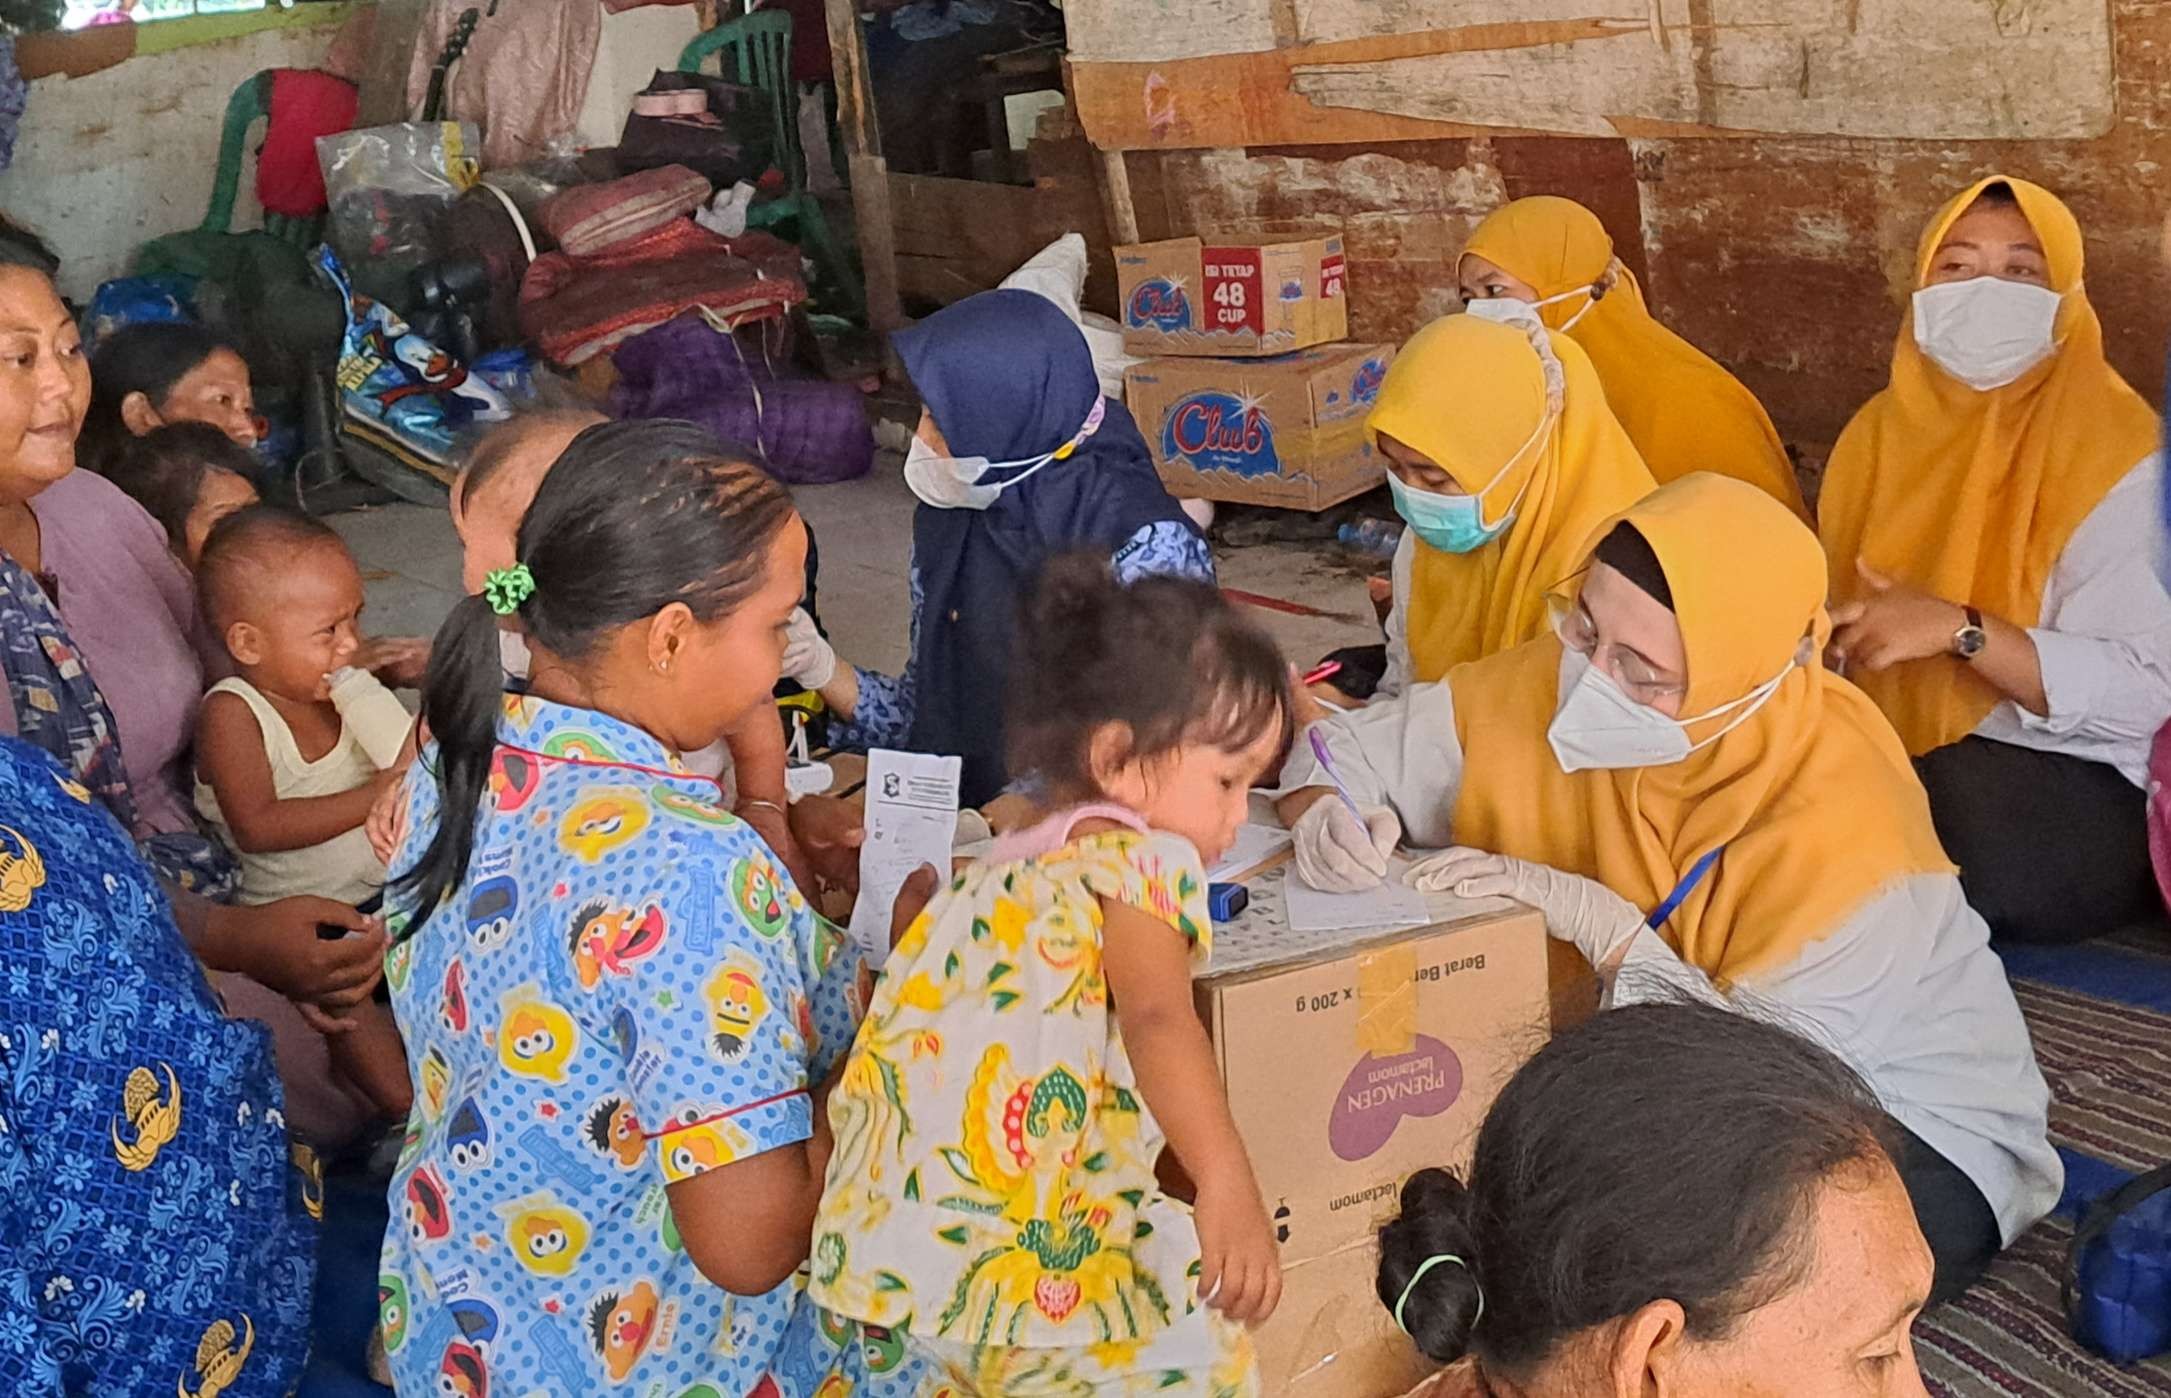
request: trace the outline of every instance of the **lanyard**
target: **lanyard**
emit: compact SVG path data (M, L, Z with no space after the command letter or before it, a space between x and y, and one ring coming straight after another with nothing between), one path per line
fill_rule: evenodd
M1650 915L1645 925L1653 931L1660 929L1715 865L1724 847L1714 849L1698 860L1676 886Z

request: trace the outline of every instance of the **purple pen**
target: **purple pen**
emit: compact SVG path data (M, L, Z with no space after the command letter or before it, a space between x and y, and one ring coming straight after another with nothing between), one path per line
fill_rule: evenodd
M1364 818L1339 774L1332 759L1329 749L1318 729L1314 726L1307 735L1312 751L1328 777L1340 799L1360 824L1364 824Z

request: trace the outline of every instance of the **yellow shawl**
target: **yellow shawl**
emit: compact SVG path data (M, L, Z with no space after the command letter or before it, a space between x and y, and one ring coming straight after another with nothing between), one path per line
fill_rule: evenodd
M1723 983L1788 964L1885 888L1907 876L1951 871L1932 826L1925 795L1889 725L1861 693L1818 662L1828 631L1822 558L1811 531L1767 495L1739 481L1698 473L1659 489L1621 516L1646 537L1667 578L1686 648L1689 686L1681 711L1692 716L1740 698L1784 672L1776 692L1741 725L1672 767L1563 773L1545 735L1557 705L1561 645L1551 636L1454 671L1449 677L1466 768L1452 824L1456 841L1597 879L1646 912L1656 907L1705 853L1724 849L1717 864L1660 930L1684 959ZM1691 741L1708 738L1736 714L1689 725ZM1814 648L1806 664L1794 664L1806 636ZM1593 531L1585 557L1616 520Z
M1557 329L1582 312L1568 333L1589 355L1613 410L1659 484L1698 470L1739 478L1767 491L1803 518L1809 517L1794 470L1773 424L1755 396L1716 361L1652 317L1634 275L1621 266L1613 289L1594 303L1579 295L1539 309L1543 320ZM1613 242L1594 214L1572 200L1549 195L1518 199L1496 210L1478 226L1465 249L1531 285L1543 299L1593 286L1615 262Z
M2065 296L2055 324L2058 351L2014 383L1989 392L1975 391L1944 373L1915 343L1911 307L1898 335L1889 386L1864 406L1841 435L1831 456L1818 510L1835 603L1862 592L1856 560L1949 601L1972 604L2021 628L2038 625L2046 583L2070 536L2117 482L2158 445L2158 417L2105 360L2101 325L2085 294L2081 229L2063 202L2037 184L1994 175L1963 191L1935 215L1919 240L1916 286L1925 284L1934 254L1951 226L1990 184L2010 187L2047 254L2050 287ZM1920 754L1966 737L2000 700L2000 694L1959 659L1939 655L1855 678L1889 717L1910 752Z
M1451 315L1422 328L1393 360L1365 429L1372 440L1384 432L1431 459L1467 490L1478 490L1514 461L1483 497L1484 517L1495 521L1516 501L1514 518L1499 538L1465 555L1444 552L1416 542L1406 616L1415 682L1434 682L1453 665L1486 656L1544 633L1548 622L1543 595L1575 569L1591 527L1646 494L1655 484L1607 404L1589 361L1570 340L1547 332L1563 376L1559 416L1549 422L1545 366L1524 329Z

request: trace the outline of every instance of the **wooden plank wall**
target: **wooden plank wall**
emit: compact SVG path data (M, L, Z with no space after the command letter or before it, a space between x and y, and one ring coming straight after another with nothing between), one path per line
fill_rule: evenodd
M1122 91L1127 135L1183 140L1174 118L1209 111L1232 139L1204 149L1134 150L1126 157L1143 237L1341 230L1349 240L1353 336L1398 339L1451 306L1454 260L1471 225L1504 199L1537 192L1571 195L1598 211L1664 320L1733 368L1764 399L1789 442L1816 460L1859 404L1883 383L1920 225L1943 197L1983 173L2000 170L2039 180L2067 195L2089 236L2088 286L2105 323L2112 360L2145 394L2159 391L2171 311L2158 256L2158 228L2171 205L2171 3L2162 0L2094 0L2108 17L2110 90L2067 134L2054 139L1939 139L1821 135L1684 135L1662 123L1633 124L1620 136L1534 135L1315 105L1289 93L1291 66L1275 55L1210 55L1188 63L1076 65L1073 75L1081 117L1092 126L1097 92ZM2031 0L1961 8L2014 23L2048 22L2054 7ZM1998 79L1958 67L1924 75L1923 101L1968 79ZM1106 0L1091 11L1118 19L1189 0ZM1262 61L1276 65L1279 97L1255 86ZM1530 0L1532 12L1592 8L1560 0ZM1380 10L1404 15L1437 0L1403 0ZM1061 181L1091 177L1083 166L1050 175ZM1784 0L1819 9L1823 0Z

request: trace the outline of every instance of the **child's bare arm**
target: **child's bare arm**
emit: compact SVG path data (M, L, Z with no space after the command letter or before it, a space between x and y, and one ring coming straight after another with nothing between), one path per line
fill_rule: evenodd
M1278 1248L1214 1061L1211 1046L1193 1002L1189 947L1168 923L1127 904L1103 898L1104 967L1119 1028L1143 1097L1199 1191L1195 1212L1202 1252L1201 1294L1234 1320L1257 1322L1271 1314L1281 1295Z
M688 1256L711 1282L731 1293L750 1296L765 1294L790 1277L808 1258L816 1210L821 1197L829 1149L825 1113L816 1108L816 1137L724 1165L666 1186L669 1207Z
M201 708L196 747L197 770L216 795L220 809L239 849L245 853L265 853L308 848L363 825L375 800L396 774L384 773L350 791L328 796L278 799L260 725L244 699L221 692L207 697Z
M353 1027L327 1037L327 1047L333 1065L388 1118L405 1121L412 1107L412 1085L403 1043L390 1007L371 1001L355 1010Z

